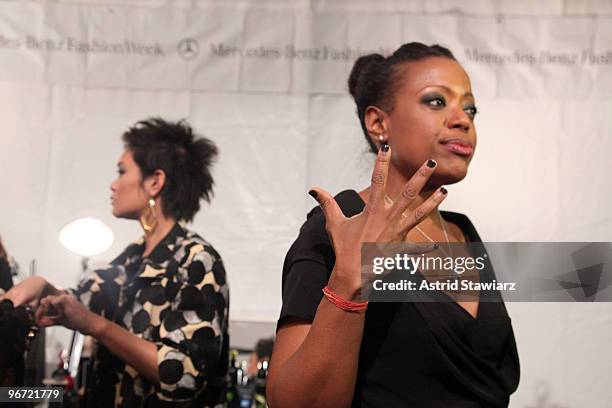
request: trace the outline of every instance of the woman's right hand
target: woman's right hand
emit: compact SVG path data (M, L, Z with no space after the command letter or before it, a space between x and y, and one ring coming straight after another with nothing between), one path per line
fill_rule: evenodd
M36 307L50 285L48 283L45 279L39 276L27 278L6 292L4 299L8 299L12 301L15 307L25 304L29 304L31 306Z
M326 229L332 243L336 258L336 263L328 284L333 291L348 299L358 299L361 286L361 249L363 243L404 241L405 235L446 198L446 190L442 187L438 189L421 204L413 208L411 205L434 172L436 165L435 161L429 160L421 166L404 186L392 203L385 200L388 171L391 155L390 147L386 145L379 151L373 172L369 199L362 212L349 218L345 217L334 198L325 190L315 187L309 192L320 204L326 220Z

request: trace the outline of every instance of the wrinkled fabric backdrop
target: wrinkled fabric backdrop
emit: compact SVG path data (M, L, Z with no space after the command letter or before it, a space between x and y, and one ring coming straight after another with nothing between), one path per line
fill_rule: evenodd
M280 306L280 277L283 258L313 202L305 193L312 184L334 191L366 187L373 158L368 152L345 83L354 58L368 51L388 53L409 40L447 45L470 74L480 113L477 118L478 148L466 180L451 187L444 209L467 213L485 241L612 241L612 186L610 182L612 142L612 1L411 1L239 1L79 1L50 2L0 1L0 235L25 274L32 259L36 259L39 272L61 287L73 286L80 272L80 259L63 248L57 239L60 228L76 218L90 216L103 220L116 233L112 249L92 259L93 264L109 260L141 233L137 223L114 219L110 213L109 189L122 148L120 134L137 120L156 115L171 119L187 118L197 131L213 139L222 151L214 171L216 183L214 203L204 206L191 227L217 247L230 274L232 337L253 344L257 338L248 324L260 322L271 335ZM507 304L514 324L522 365L522 380L510 407L611 407L612 401L609 374L612 370L612 304L512 304ZM51 329L48 334L48 359L55 361L55 350L71 338L65 329Z

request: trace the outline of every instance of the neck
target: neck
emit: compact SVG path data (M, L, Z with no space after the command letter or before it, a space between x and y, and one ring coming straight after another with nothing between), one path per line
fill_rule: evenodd
M170 217L165 217L161 215L158 215L157 222L157 226L153 230L149 232L145 231L145 250L142 256L148 256L153 250L171 230L174 226L177 221Z

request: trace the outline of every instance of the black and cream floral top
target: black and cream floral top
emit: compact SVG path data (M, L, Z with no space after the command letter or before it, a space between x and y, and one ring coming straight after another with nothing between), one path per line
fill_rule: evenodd
M142 256L145 247L143 238L127 247L107 268L90 271L72 293L92 311L126 328L136 335L157 345L160 384L156 385L142 376L132 367L118 359L102 345L98 345L88 382L87 405L95 407L214 406L224 401L228 361L228 322L229 292L222 260L214 248L198 235L177 224L147 257Z

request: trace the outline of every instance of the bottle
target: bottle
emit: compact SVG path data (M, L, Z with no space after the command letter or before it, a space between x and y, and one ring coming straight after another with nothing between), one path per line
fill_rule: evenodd
M235 349L230 352L230 358L228 374L229 376L229 384L227 393L226 397L228 406L228 408L235 408L240 407L240 400L237 387L238 383L237 372L237 359L238 353Z
M258 362L258 371L257 376L255 380L255 387L254 406L257 408L267 408L266 393L266 384L268 372L268 368L269 362L266 360Z
M251 408L254 395L254 386L249 380L247 373L247 360L243 360L238 364L237 371L237 389L241 408Z

